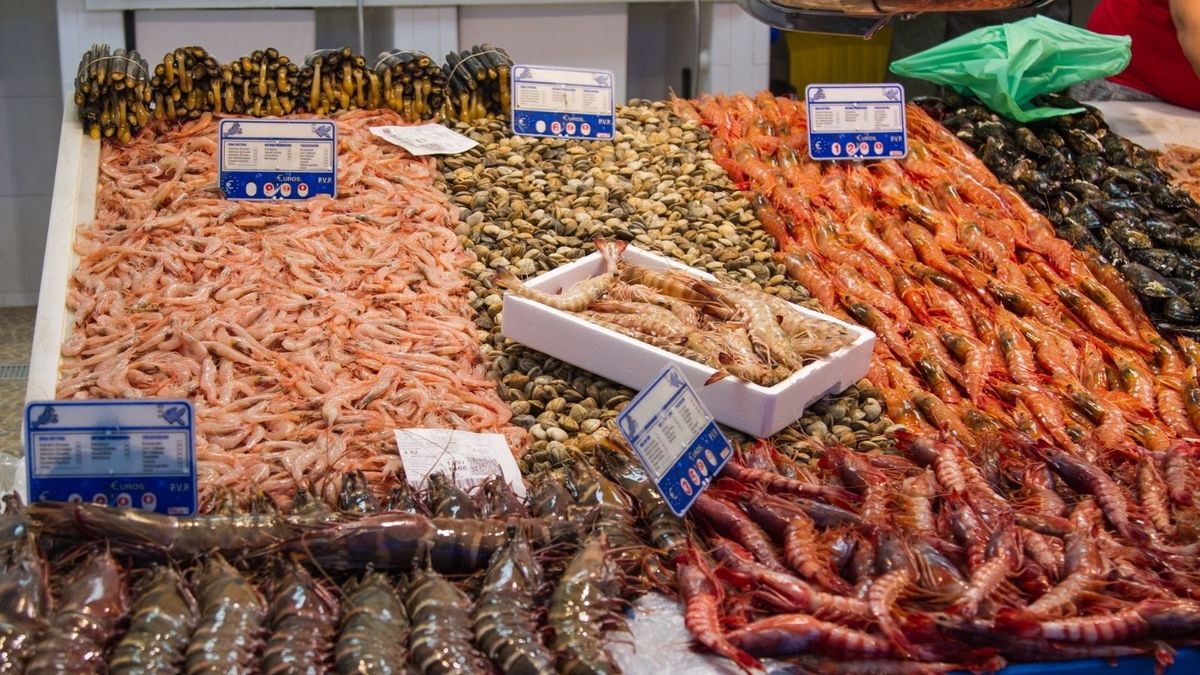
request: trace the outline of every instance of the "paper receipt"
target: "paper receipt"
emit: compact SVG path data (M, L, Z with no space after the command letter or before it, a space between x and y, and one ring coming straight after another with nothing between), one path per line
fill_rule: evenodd
M526 490L517 463L504 437L493 433L477 433L445 429L397 429L394 433L408 483L416 490L424 489L429 475L438 471L452 478L455 484L467 492L494 476L501 476L518 497L525 498Z
M436 122L417 126L378 126L369 128L371 133L418 156L438 154L457 154L475 147L479 143Z

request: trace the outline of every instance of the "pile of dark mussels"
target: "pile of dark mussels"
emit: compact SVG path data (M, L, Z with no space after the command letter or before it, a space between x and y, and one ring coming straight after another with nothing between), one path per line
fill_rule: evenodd
M1200 206L1183 190L1174 186L1159 168L1151 152L1112 132L1097 109L1084 105L1085 111L1023 124L994 113L978 101L951 94L942 99L928 98L916 102L969 145L996 176L1011 185L1033 206L1046 215L1061 236L1080 250L1094 252L1121 270L1155 323L1164 331L1200 336ZM1034 100L1034 104L1075 109L1083 104L1057 93Z

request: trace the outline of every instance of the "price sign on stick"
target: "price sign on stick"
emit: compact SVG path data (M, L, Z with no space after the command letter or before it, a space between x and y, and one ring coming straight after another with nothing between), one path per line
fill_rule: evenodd
M618 427L644 465L674 513L682 517L733 455L731 446L702 402L677 366L670 364L622 410L617 419Z

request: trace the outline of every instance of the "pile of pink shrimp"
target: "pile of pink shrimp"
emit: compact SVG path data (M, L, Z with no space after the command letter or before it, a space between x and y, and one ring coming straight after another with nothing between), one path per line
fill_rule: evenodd
M497 396L482 361L462 270L475 261L453 235L458 213L434 186L435 161L414 157L370 134L369 127L401 122L391 111L355 111L338 115L338 197L320 197L304 202L235 202L225 200L217 189L216 122L210 115L175 129L148 130L130 146L103 146L95 220L79 226L76 247L80 259L67 296L75 321L62 348L59 398L189 398L197 410L197 454L201 492L258 487L286 502L298 482L336 470L363 470L382 491L401 468L392 429L426 427L504 433L519 452L525 432L509 424L511 411Z

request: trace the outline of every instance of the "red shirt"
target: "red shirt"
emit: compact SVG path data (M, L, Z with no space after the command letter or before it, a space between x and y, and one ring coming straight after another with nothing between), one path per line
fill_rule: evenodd
M1132 59L1126 70L1109 78L1113 82L1145 92L1177 105L1200 110L1200 80L1187 59L1179 43L1167 0L1102 0L1091 16L1087 27L1094 32L1111 35L1129 35L1132 39Z

